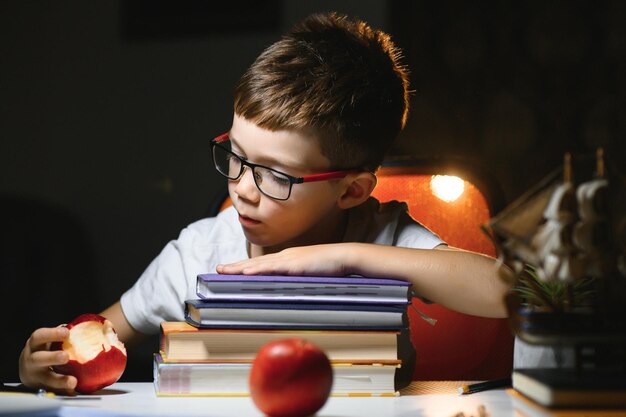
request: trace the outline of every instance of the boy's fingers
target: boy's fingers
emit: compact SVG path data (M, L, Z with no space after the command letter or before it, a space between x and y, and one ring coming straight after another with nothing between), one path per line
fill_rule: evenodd
M63 351L48 351L43 350L39 351L36 351L31 354L30 360L32 364L37 367L48 367L56 365L61 365L67 363L69 359L69 355Z
M272 255L266 255L258 258L244 260L228 264L222 264L217 266L217 271L221 273L223 271L228 274L229 273L239 273L245 269L250 267L254 265L258 265L272 261Z
M75 388L77 384L77 379L73 376L63 375L50 371L48 371L44 376L42 382L47 389L58 393L69 394L75 394Z
M28 341L29 346L31 351L37 351L44 350L48 349L48 344L52 342L59 341L63 341L69 334L68 328L63 327L58 327L54 328L41 328L34 331Z
M66 363L69 358L66 352L62 352L37 351L30 355L29 359L31 371L24 373L20 369L20 378L24 384L32 388L42 388L59 394L76 395L75 388L77 384L77 379L73 376L59 374L53 371L52 366Z

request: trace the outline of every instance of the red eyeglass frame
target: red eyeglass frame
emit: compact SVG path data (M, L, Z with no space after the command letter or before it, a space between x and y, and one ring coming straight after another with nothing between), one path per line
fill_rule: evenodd
M348 170L344 170L315 174L308 175L300 177L296 177L277 170L271 169L262 165L255 164L245 161L249 165L256 166L260 166L271 170L276 171L289 178L292 183L300 183L322 181L343 178L352 173L362 172L360 170L352 169ZM219 144L230 140L229 132L227 132L214 138L212 142Z

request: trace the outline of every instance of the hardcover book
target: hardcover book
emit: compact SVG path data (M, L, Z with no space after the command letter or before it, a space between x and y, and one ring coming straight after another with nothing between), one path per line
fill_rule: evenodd
M170 362L158 354L154 354L154 384L157 395L162 396L245 396L249 395L248 382L252 361L238 362ZM341 363L333 363L333 384L331 395L336 396L395 396L394 381L395 370L400 364L379 364L365 363L361 364Z
M372 304L376 303L395 304L408 304L410 300L410 283L401 280L391 279L380 279L357 277L329 277L293 276L235 275L209 274L199 274L197 278L197 294L200 299L241 301L245 300L260 301L272 300L323 303L332 302Z
M506 392L511 398L515 416L522 417L626 417L626 409L622 408L592 407L575 407L577 406L551 408L540 404L523 395L514 389L506 389Z
M161 322L161 349L170 360L196 361L201 360L250 360L254 359L259 348L270 341L286 338L302 338L310 341L324 351L331 361L340 361L367 360L373 362L392 360L397 360L397 338L400 332L392 331L288 330L216 329L201 329L184 322Z
M185 319L191 325L202 328L235 328L284 329L350 330L399 330L407 326L406 304L394 305L323 303L271 302L273 301L259 302L252 301L236 302L220 300L194 300L186 300L185 307Z
M553 407L626 407L626 378L618 375L609 375L586 373L576 373L575 370L534 368L532 369L515 369L512 375L512 384L514 389L534 401L544 406Z

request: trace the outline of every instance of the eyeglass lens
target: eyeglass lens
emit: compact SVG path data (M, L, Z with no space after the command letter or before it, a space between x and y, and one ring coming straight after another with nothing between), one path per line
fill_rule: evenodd
M291 182L289 178L283 174L269 168L257 165L250 165L249 168L252 168L255 184L262 193L272 198L284 200L289 197L291 189ZM228 144L221 144L213 146L213 157L216 168L222 175L232 180L238 180L242 173L245 164L239 156L230 151Z

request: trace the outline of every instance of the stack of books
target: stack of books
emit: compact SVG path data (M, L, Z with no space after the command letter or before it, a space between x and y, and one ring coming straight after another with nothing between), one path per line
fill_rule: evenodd
M402 365L398 353L398 335L408 327L406 311L410 298L409 283L399 280L350 277L245 276L235 275L201 274L197 279L197 298L186 302L185 322L162 322L160 351L154 355L154 382L157 395L248 396L248 376L255 356L260 347L273 340L291 338L303 338L320 347L330 359L334 375L331 395L358 396L377 396L398 395L394 386L395 372Z

